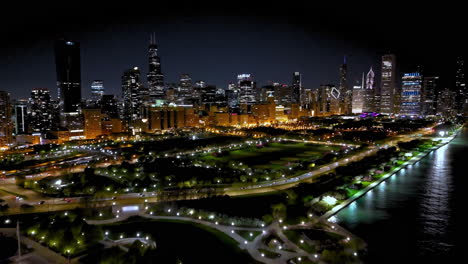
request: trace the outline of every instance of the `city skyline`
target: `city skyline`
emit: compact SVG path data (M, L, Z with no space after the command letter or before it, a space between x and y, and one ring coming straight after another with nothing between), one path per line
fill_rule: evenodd
M294 15L283 12L294 8L286 6L284 10L275 5L267 7L254 5L240 15L238 6L226 10L206 5L182 5L177 13L170 4L161 6L162 17L155 17L146 12L136 15L117 8L106 10L96 7L96 15L104 20L90 27L89 21L80 19L81 11L87 10L85 5L66 15L71 19L64 20L58 12L36 21L34 13L26 13L19 24L5 19L1 31L11 37L11 41L0 43L2 63L0 70L0 77L3 81L3 88L16 98L25 98L33 88L48 88L56 99L56 80L53 62L53 43L57 38L65 36L82 44L82 92L85 97L90 96L90 85L93 80L104 80L108 94L120 94L120 76L125 70L136 66L140 68L144 77L148 73L147 62L149 36L154 33L167 83L178 82L179 74L188 73L194 81L199 80L224 88L240 73L251 73L260 85L273 81L289 84L291 72L302 72L304 87L317 89L321 84L332 83L339 85L339 67L343 56L347 55L349 67L348 78L350 83L360 79L361 74L372 66L379 76L380 55L394 53L402 67L401 72L413 72L418 64L432 75L440 75L442 83L451 82L451 71L447 70L456 56L465 54L458 41L450 41L450 46L440 37L422 45L417 41L405 42L408 47L402 48L401 39L407 39L404 26L416 21L427 21L434 11L405 18L405 21L385 22L369 23L380 16L370 12L366 18L353 16L351 12L335 10L334 20L327 19L327 13L318 14L306 4L298 2ZM455 29L458 24L454 21L443 22ZM420 28L421 33L430 32L428 26ZM391 9L383 11L380 15L385 16L391 13ZM227 11L226 17L218 14L217 10ZM433 27L434 32L440 32L440 27ZM434 52L434 47L440 47L440 52ZM309 10L314 16L306 16Z

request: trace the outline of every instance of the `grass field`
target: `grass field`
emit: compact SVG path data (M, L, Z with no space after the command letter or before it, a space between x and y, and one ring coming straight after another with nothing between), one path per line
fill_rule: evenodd
M250 146L245 148L232 150L221 156L215 156L210 153L201 156L200 159L205 162L210 163L224 163L233 162L237 164L241 163L250 167L259 169L272 168L281 168L295 162L312 160L317 159L329 152L339 150L339 147L326 145L321 145L302 143L290 142L280 143L271 143L265 146L258 147L256 146Z

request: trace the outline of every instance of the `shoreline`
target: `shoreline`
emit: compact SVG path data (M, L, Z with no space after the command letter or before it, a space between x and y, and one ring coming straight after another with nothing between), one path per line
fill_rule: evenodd
M406 168L407 166L412 165L416 163L433 151L438 149L443 146L449 143L458 136L459 132L460 132L460 128L454 132L454 134L447 139L435 146L422 152L416 156L415 156L398 167L393 169L387 173L379 179L373 182L363 189L359 191L352 196L341 203L335 206L320 217L320 219L325 220L329 219L345 208L351 204L355 201L359 199L367 193L398 172L402 169Z

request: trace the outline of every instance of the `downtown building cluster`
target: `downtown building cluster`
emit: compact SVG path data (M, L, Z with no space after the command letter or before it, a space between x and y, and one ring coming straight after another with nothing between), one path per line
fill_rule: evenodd
M217 87L201 80L193 81L189 74L181 74L178 83L169 83L165 81L155 37L151 36L148 51L148 72L145 79L139 67L132 67L123 71L121 79L121 97L105 94L105 81L95 80L90 84L91 97L85 100L82 97L80 46L78 42L62 39L55 41L55 57L58 97L53 99L48 88L35 88L31 90L30 98L11 101L8 93L0 91L0 146L5 147L17 144L61 143L69 140L88 139L121 134L134 135L141 133L153 133L164 130L193 127L224 126L243 127L293 122L305 117L323 117L335 115L355 115L365 113L379 113L393 117L414 118L433 116L451 117L466 112L468 93L465 78L464 60L458 58L454 84L450 87L441 87L439 76L423 76L422 71L398 74L396 56L391 54L382 56L379 79L372 68L353 85L349 82L347 57L339 68L339 85L325 84L315 88L303 87L301 73L294 71L290 85L273 82L259 86L251 73L237 74L237 80L228 84L227 88Z

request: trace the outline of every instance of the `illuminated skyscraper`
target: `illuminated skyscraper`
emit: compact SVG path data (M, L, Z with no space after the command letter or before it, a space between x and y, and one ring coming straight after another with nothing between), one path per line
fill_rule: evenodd
M102 120L103 116L101 112L101 109L83 109L84 123L84 135L86 139L93 139L100 135L102 135Z
M362 113L364 108L366 97L365 80L364 74L363 72L361 82L360 84L358 80L356 84L356 85L353 86L352 103L352 113Z
M400 115L415 116L421 115L421 101L422 81L422 77L418 71L414 73L405 73L402 79L402 87L401 102Z
M299 72L295 72L293 73L292 88L292 94L291 103L301 103L302 85L301 78L302 80L302 76Z
M91 85L91 99L95 102L101 101L102 97L104 94L104 88L103 81L101 80L94 80Z
M0 147L3 147L12 143L13 143L13 139L12 135L13 131L13 125L11 117L11 108L10 97L9 93L8 93L4 91L0 91Z
M366 76L364 99L363 112L372 112L377 111L376 106L375 99L376 95L375 82L375 74L373 71L372 66Z
M437 114L439 114L444 117L452 117L456 115L455 103L456 99L456 92L450 89L446 88L444 89L443 89L438 92L437 101Z
M239 100L240 104L242 104L251 105L256 103L256 99L255 84L252 80L251 74L239 74L237 78L238 80L238 85L240 90L239 95Z
M30 111L29 121L29 125L31 132L42 133L46 132L52 128L52 109L50 93L48 89L44 88L36 88L32 89L29 103Z
M396 85L396 60L395 55L391 54L382 56L381 75L381 80L380 103L380 112L386 114L391 114L395 113L395 105L397 102L396 98L396 94L398 91Z
M16 135L28 133L28 126L29 122L28 117L28 100L24 99L20 99L15 102L14 107L14 131Z
M422 98L422 114L425 115L434 115L436 114L437 106L437 98L439 82L439 77L424 77L423 85Z
M131 128L134 120L141 119L141 108L143 105L143 97L146 95L140 90L144 89L140 81L140 71L137 66L133 68L125 71L122 77L122 84L123 106L123 118Z
M458 57L456 63L455 85L455 91L456 95L455 106L457 113L462 113L464 108L465 104L468 104L468 89L466 85L465 72L464 60L462 58Z
M149 98L153 104L156 99L164 99L165 95L164 86L164 76L161 69L161 64L160 59L158 55L158 47L155 40L155 35L150 36L149 55L149 68L147 76L149 94Z
M185 104L190 103L191 99L193 96L193 91L192 80L189 74L182 74L180 78L178 89L176 95L176 101L180 104Z

